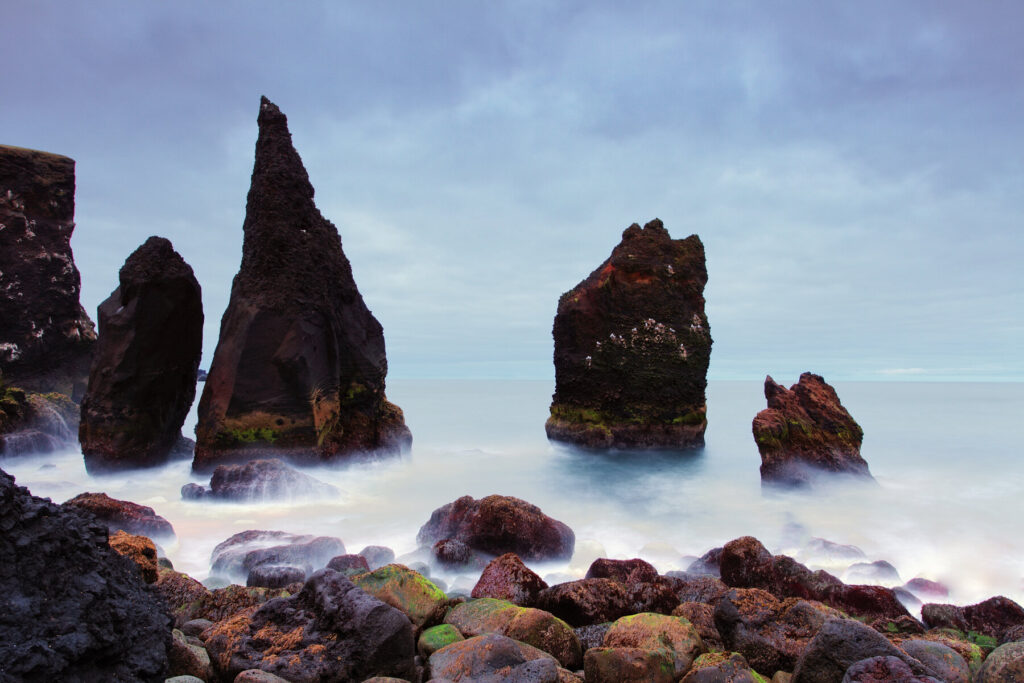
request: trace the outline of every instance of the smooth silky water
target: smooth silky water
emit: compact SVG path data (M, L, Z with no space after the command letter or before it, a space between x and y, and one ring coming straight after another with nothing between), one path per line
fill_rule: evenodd
M860 547L869 560L887 560L897 567L903 581L920 576L948 584L951 602L969 604L1000 593L1024 604L1024 535L1019 531L1024 512L1024 383L835 382L840 399L866 432L862 451L878 484L837 479L808 492L762 492L758 469L760 461L751 433L751 419L765 404L760 381L722 381L709 383L707 447L694 452L592 453L548 444L543 428L553 386L549 381L433 380L391 380L388 397L403 408L414 437L412 451L405 456L304 470L338 487L340 495L330 500L244 503L184 502L179 495L183 483L210 481L191 473L189 461L177 461L162 467L101 476L87 475L80 451L5 459L0 465L35 494L61 502L84 491L103 491L113 497L149 505L173 524L178 540L162 545L177 569L203 580L209 574L211 549L230 535L251 528L339 536L351 553L367 545L387 545L412 562L416 533L434 509L466 494L479 498L492 493L519 496L566 523L577 533L576 553L571 562L532 565L541 575L557 581L581 577L594 557L644 557L662 571L685 568L693 557L741 535L755 535L774 552L783 552L841 576L851 561L811 554L802 546L813 536ZM470 590L477 576L436 570L450 588ZM194 410L184 430L189 434L195 425ZM797 378L776 378L787 385Z

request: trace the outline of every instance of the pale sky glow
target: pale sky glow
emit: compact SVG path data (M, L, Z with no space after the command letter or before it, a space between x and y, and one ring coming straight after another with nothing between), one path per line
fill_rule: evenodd
M788 384L806 369L833 379L1024 379L1024 5L1014 0L983 2L563 2L126 2L7 2L0 51L0 142L65 154L77 160L77 224L73 246L90 315L116 285L117 268L151 233L168 237L201 279L207 321L203 367L209 364L239 253L261 93L282 107L311 179L320 211L338 227L362 294L385 330L392 377L552 377L551 325L558 297L604 261L627 225L660 217L675 238L699 233L708 255L708 314L713 334L712 379L773 377Z

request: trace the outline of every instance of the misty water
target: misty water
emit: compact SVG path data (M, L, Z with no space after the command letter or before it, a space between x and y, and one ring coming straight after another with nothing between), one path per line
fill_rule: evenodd
M417 560L415 535L434 509L463 495L506 494L529 500L576 531L576 554L570 562L531 565L553 582L581 577L595 557L644 557L662 571L685 569L694 556L741 535L755 535L774 552L784 552L841 577L852 559L809 551L808 542L816 537L861 548L867 561L886 560L895 565L903 582L919 576L948 584L951 602L969 604L1000 593L1024 603L1024 456L1024 383L835 382L840 399L865 430L862 452L878 484L835 479L808 492L762 493L758 469L760 461L750 430L751 418L765 405L760 381L722 381L709 383L707 448L685 453L591 453L548 444L543 429L553 385L547 381L435 380L390 380L387 395L404 410L415 439L411 452L402 457L304 470L341 490L332 500L244 503L182 501L179 488L189 482L208 484L209 479L192 474L189 461L176 461L163 467L102 476L88 476L79 451L5 459L0 465L35 494L61 502L86 490L149 505L174 525L178 539L162 546L176 568L202 580L209 575L211 549L228 536L250 528L338 536L352 553L367 545L389 545L406 563ZM435 569L435 575L455 589L470 590L477 576ZM194 411L184 430L189 434L195 423Z

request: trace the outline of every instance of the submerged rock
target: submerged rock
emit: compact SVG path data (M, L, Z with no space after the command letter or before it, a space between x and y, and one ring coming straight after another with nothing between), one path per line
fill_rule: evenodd
M215 467L208 490L196 484L186 484L182 489L182 498L187 499L197 499L208 498L238 501L256 501L286 499L307 499L315 497L334 497L340 493L336 487L322 482L287 465L279 459L252 460L242 465L222 465Z
M179 446L182 425L195 397L196 375L202 349L203 316L200 287L191 268L166 239L153 236L130 255L119 272L119 285L98 309L100 335L95 350L86 394L82 402L82 418L78 433L89 470L145 466L164 463Z
M32 496L25 488L16 486L12 477L0 469L0 599L0 676L5 680L97 681L102 680L163 680L170 641L170 620L158 595L146 586L133 562L108 546L107 529L86 512Z
M418 532L417 540L422 545L432 545L438 541L446 539L458 540L476 550L497 555L512 552L527 560L552 559L570 559L575 545L575 535L567 525L544 514L538 507L518 498L508 496L492 495L478 500L467 495L435 510L428 521Z
M93 324L80 303L80 275L74 263L70 242L74 227L75 161L67 157L23 148L0 145L0 249L0 352L0 372L7 381L30 392L57 392L79 401L85 389L93 344L96 338Z
M400 409L385 399L386 356L382 327L366 306L356 286L336 228L320 214L313 201L314 190L292 142L284 113L263 97L258 118L259 134L244 226L243 258L221 326L221 333L199 405L194 469L204 471L227 461L244 461L275 454L297 460L321 462L361 452L398 452L412 441Z
M211 554L212 574L226 577L235 581L247 581L250 571L259 566L293 567L301 569L307 576L319 569L326 567L332 558L346 553L342 540L332 537L319 537L311 535L297 535L279 531L249 530L235 534L216 546Z
M686 448L703 446L706 423L706 378L712 341L704 305L703 289L707 281L704 248L697 235L674 241L657 218L641 228L635 224L626 229L610 257L585 280L561 296L553 326L556 385L546 429L548 438L593 448Z
M871 479L867 462L859 455L864 432L841 403L834 389L821 376L804 372L799 381L788 390L767 376L763 388L769 407L758 413L751 428L762 459L760 471L763 483L791 486L808 485L817 474L829 472L851 474Z

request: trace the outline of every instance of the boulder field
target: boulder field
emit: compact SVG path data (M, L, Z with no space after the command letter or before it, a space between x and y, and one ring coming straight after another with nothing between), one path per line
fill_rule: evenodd
M386 355L382 327L366 306L356 286L336 228L320 214L313 201L314 191L299 155L293 147L286 116L265 97L260 104L255 160L246 208L242 259L221 324L220 336L198 408L194 470L207 472L218 465L270 456L317 463L363 452L396 452L409 446L412 439L401 410L385 398Z
M556 384L546 430L549 439L591 448L687 448L703 446L706 426L706 379L712 341L702 293L708 276L703 245L696 235L674 241L657 218L641 228L637 223L627 228L608 259L578 285L560 297L553 327Z

